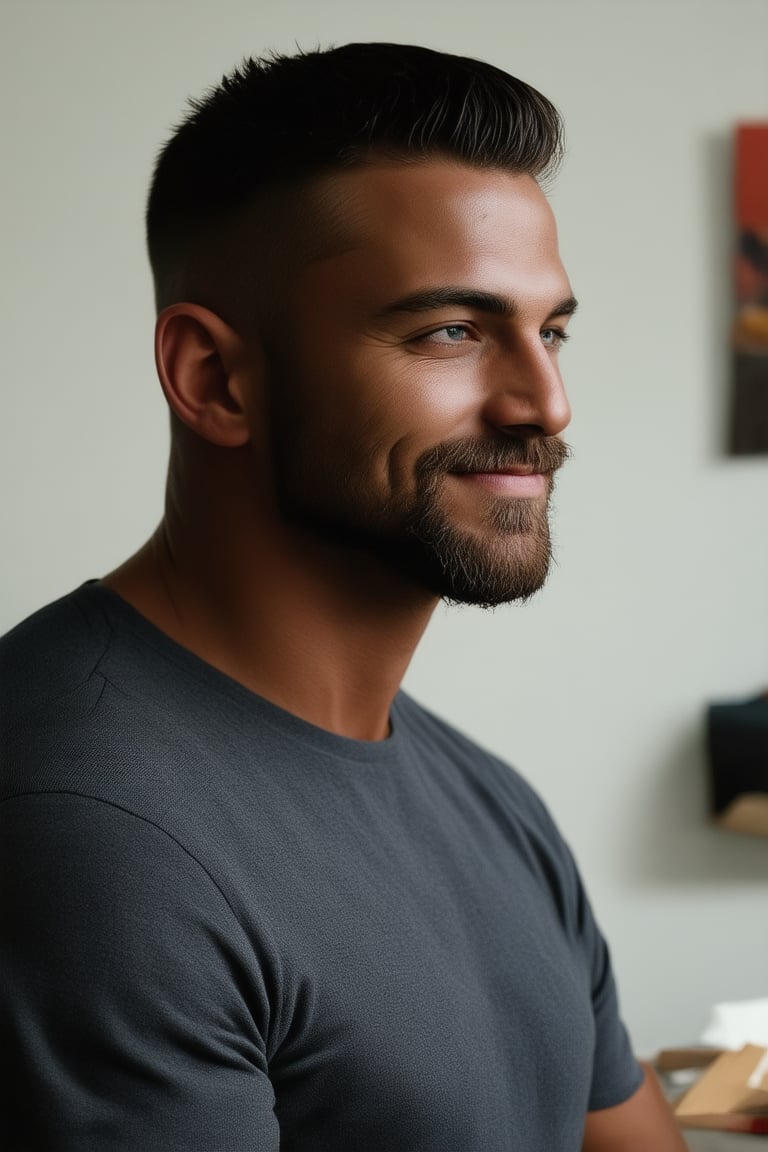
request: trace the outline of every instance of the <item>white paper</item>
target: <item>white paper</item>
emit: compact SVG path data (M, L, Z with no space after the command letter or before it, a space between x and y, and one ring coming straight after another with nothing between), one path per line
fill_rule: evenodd
M701 1041L704 1045L736 1050L741 1049L746 1043L768 1048L768 998L753 1000L718 1004L713 1007L708 1026L702 1035Z

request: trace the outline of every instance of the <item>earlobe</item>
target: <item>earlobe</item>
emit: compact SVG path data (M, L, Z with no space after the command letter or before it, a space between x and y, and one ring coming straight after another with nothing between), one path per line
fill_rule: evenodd
M244 369L242 340L234 330L210 310L192 303L176 303L162 311L157 320L155 336L155 357L158 374L168 404L181 421L205 440L223 447L239 447L248 442L250 435L245 402L242 374Z

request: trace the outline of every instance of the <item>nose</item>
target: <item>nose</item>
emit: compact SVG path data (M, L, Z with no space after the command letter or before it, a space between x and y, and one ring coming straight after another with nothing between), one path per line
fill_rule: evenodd
M557 436L567 427L571 418L571 410L555 354L539 343L539 347L518 350L513 354L507 353L488 365L488 378L483 414L484 420L496 430L517 436Z

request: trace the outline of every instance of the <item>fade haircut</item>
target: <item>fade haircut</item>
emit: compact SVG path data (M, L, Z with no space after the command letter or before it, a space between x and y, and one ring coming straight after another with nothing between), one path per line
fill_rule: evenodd
M268 216L270 208L326 173L380 159L410 162L443 156L477 167L498 168L542 180L556 169L563 152L562 124L556 108L534 88L488 63L415 46L366 42L326 50L247 59L200 99L191 100L191 110L161 151L155 167L147 208L147 240L159 308L173 302L174 293L184 290L200 239L253 205Z

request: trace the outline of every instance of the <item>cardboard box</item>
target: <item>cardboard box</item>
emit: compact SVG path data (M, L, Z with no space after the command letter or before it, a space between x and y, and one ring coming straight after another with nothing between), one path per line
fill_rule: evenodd
M716 1129L739 1132L768 1134L768 1048L749 1044L736 1051L700 1048L667 1050L660 1052L656 1060L656 1067L662 1074L688 1069L703 1069L702 1074L672 1107L682 1127Z

